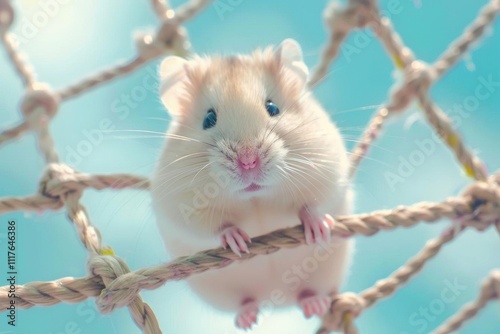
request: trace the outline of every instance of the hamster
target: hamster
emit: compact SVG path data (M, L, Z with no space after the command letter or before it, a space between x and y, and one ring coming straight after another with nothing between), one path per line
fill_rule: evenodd
M272 254L234 263L226 267L192 276L187 281L196 294L215 308L236 312L236 327L250 329L257 321L260 305L275 307L297 304L307 317L324 314L328 310L332 295L338 291L350 263L352 240L331 237L329 232L334 222L330 215L351 214L352 192L348 181L349 159L343 140L337 128L307 88L308 69L303 61L301 49L296 41L287 38L276 48L270 47L246 55L198 57L188 60L173 56L165 58L160 67L161 84L160 91L161 98L172 119L152 181L152 200L158 227L167 250L174 257L187 256L203 250L224 246L239 255L247 251L252 238L279 229L304 224L306 244L292 249L284 249Z

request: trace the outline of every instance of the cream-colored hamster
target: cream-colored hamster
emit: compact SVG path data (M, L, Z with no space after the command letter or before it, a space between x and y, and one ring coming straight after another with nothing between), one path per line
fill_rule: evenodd
M216 308L237 312L236 323L238 327L248 329L257 321L259 307L264 302L277 307L298 303L306 317L323 314L329 306L332 296L339 288L349 264L352 240L330 238L329 230L334 222L328 215L350 214L352 201L348 180L349 160L342 138L327 114L306 88L308 70L303 61L300 45L288 38L279 47L256 51L250 55L238 55L226 57L199 57L189 60L170 56L161 63L161 98L173 118L152 183L152 195L158 226L168 251L174 258L221 246L229 247L237 254L248 251L247 245L252 238L282 228L303 224L307 244L291 249L284 249L270 255L257 257L190 277L187 282L199 296Z

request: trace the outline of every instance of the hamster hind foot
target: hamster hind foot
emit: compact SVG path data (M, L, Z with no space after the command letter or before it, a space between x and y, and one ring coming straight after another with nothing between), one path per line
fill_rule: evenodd
M259 310L257 304L254 299L246 299L242 304L241 309L236 318L235 323L238 328L245 330L250 330L253 325L257 323L257 318Z
M301 308L306 318L310 318L314 315L323 316L328 310L332 302L332 298L328 296L317 295L316 293L310 290L306 290L299 294L298 303L299 307Z

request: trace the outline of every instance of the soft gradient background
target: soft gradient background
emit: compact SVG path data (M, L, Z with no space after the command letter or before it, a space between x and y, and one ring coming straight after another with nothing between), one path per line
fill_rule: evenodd
M50 126L63 161L70 161L80 172L97 173L127 172L150 176L163 141L146 133L106 131L101 142L79 161L67 153L86 140L85 131L97 130L102 119L110 119L115 130L164 131L169 120L154 89L145 90L143 81L154 82L157 61L122 79L114 81L64 104ZM132 38L135 32L152 30L158 23L147 0L74 1L63 4L44 26L23 41L21 47L29 56L40 80L58 88L77 81L95 71L131 57L135 53ZM390 298L367 310L357 321L361 333L390 334L428 333L467 302L477 297L480 282L494 268L500 265L500 237L491 229L483 233L470 230L444 249L416 278ZM432 131L421 118L417 107L412 107L405 115L390 121L384 134L361 165L354 182L357 193L356 212L362 213L422 201L436 201L457 194L470 183L446 148L436 142L434 151L402 181L392 186L386 181L386 172L397 173L399 164L420 148L416 142L431 138ZM217 0L233 8L220 16L213 4L187 25L194 49L201 53L245 52L292 37L301 43L308 66L314 65L327 35L321 17L326 1L311 1ZM376 39L359 31L346 41L354 53L342 53L331 68L331 74L316 90L316 95L341 128L351 148L378 104L384 102L394 81L393 65ZM453 106L474 95L481 77L500 81L500 25L497 21L493 30L473 52L468 61L460 63L432 88L432 96L445 111L458 117L460 131L469 145L486 163L492 172L499 167L500 86L495 86L493 92L465 117L453 113ZM0 254L6 254L6 221L15 218L18 228L18 283L52 280L67 276L84 277L87 254L63 211L38 214L11 213L2 216L0 227ZM81 199L104 239L134 270L169 260L152 217L149 193L133 191L89 191ZM430 63L459 35L487 1L429 1L393 0L391 17L398 32L419 58ZM359 292L386 277L448 226L450 222L442 222L382 233L369 238L358 236L354 265L343 290ZM38 307L18 312L17 326L13 332L3 314L0 319L0 333L38 334L111 333L140 333L125 308L104 317L97 312L93 300L78 304L61 304L51 307ZM155 311L164 333L234 334L233 316L217 312L199 300L183 282L172 282L154 291L146 291L141 294ZM20 196L34 193L44 165L31 134L0 148L0 196ZM0 128L16 124L21 118L17 104L24 90L2 49L0 53ZM264 319L254 333L314 333L318 320L305 320L297 308L272 313ZM500 308L497 302L491 304L463 329L462 334L500 333ZM15 2L18 18L12 32L20 36L46 1L20 0ZM440 303L441 292L454 280L462 287L453 303ZM135 92L135 97L126 117L120 97ZM421 326L420 310L440 305ZM381 7L388 9L388 1L381 1ZM4 274L6 259L0 265Z

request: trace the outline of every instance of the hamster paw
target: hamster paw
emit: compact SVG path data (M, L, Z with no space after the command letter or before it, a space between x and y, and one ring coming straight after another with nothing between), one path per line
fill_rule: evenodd
M225 250L229 246L234 253L241 257L241 252L250 253L246 242L251 242L251 240L247 233L242 230L234 225L230 224L222 228L221 235L221 240L222 246Z
M308 318L312 317L314 315L323 316L328 310L331 304L332 299L327 296L322 296L315 295L306 297L300 299L298 303L303 312L305 317Z
M331 236L330 232L333 227L334 220L331 216L327 215L320 216L314 209L307 206L304 206L299 212L299 217L301 221L304 226L304 230L306 242L309 245L317 243L329 243L331 240Z
M251 301L243 305L243 309L238 314L235 321L236 327L242 329L247 330L251 329L252 326L257 323L258 308L255 302Z

